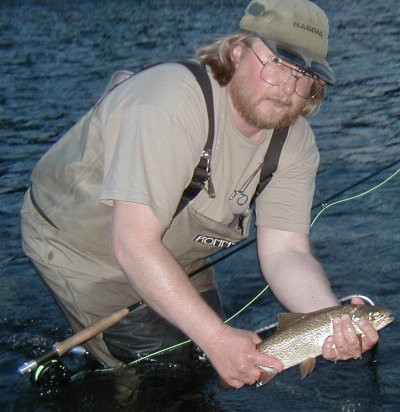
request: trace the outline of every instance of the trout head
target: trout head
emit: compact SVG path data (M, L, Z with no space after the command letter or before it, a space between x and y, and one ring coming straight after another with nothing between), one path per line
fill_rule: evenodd
M394 318L390 310L385 308L372 306L368 305L351 305L355 308L351 316L353 323L361 319L364 319L368 321L373 325L376 330L380 330L386 326L394 320Z

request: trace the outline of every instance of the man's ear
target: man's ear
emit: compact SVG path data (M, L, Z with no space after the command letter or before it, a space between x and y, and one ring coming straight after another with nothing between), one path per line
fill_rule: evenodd
M231 57L233 64L234 62L235 68L236 68L240 61L245 51L245 47L246 48L243 44L239 43L235 43L231 49Z

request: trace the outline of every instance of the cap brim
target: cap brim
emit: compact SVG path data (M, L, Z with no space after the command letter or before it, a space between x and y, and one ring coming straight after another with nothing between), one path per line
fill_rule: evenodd
M281 59L302 69L309 73L318 77L330 84L334 84L336 80L333 71L330 67L325 58L312 54L309 50L291 45L279 42L264 36L258 35L260 38L275 55Z

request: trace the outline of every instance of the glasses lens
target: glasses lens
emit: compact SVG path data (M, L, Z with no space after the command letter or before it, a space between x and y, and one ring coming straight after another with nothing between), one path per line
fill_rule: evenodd
M304 78L298 80L296 84L295 93L299 96L305 99L315 99L322 98L324 94L324 87L323 82L317 79L313 79L306 76L302 77ZM303 79L309 82L306 84L301 82Z
M262 80L263 80L271 85L275 86L279 86L284 84L290 79L291 75L291 69L288 67L283 65L279 62L275 60L271 60L264 65L261 72L261 76Z
M285 65L277 61L273 60L265 64L261 72L261 78L267 83L273 86L280 86L286 84L290 79L292 77L296 78L295 89L296 94L303 98L314 98L310 96L310 90L312 85L313 79L306 75L299 73L297 75L296 71Z
M308 76L304 75L303 76L303 77L297 79L295 87L295 93L299 96L306 99L311 98L313 98L311 91L313 83L313 79Z

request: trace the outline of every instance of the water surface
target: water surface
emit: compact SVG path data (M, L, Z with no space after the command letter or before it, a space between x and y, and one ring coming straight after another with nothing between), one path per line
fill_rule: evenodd
M94 375L52 391L32 387L27 376L19 377L15 371L22 363L39 355L53 343L69 336L70 331L59 309L21 250L19 226L19 211L32 168L51 144L89 109L101 94L112 72L122 68L135 70L149 63L192 57L194 49L218 36L235 31L245 2L237 0L210 0L198 2L181 0L125 1L3 1L0 6L0 79L0 283L0 411L111 411L288 411L397 411L400 407L399 394L400 330L397 322L382 331L376 362L372 363L369 354L360 360L334 364L320 360L314 373L301 382L294 367L265 387L223 392L219 389L217 376L208 370L189 373L185 370L145 365L137 373ZM320 1L331 21L330 61L339 82L330 89L319 114L312 120L321 153L321 162L316 190L314 216L321 203L348 188L328 203L365 192L386 179L400 167L399 49L400 21L397 1L356 0L351 3L341 0ZM359 293L370 296L376 303L390 307L399 319L399 203L399 175L369 195L328 208L312 227L313 248L325 268L338 296ZM215 266L227 315L235 313L265 286L259 273L254 242ZM234 320L235 326L254 329L270 323L281 309L268 290L256 303Z

